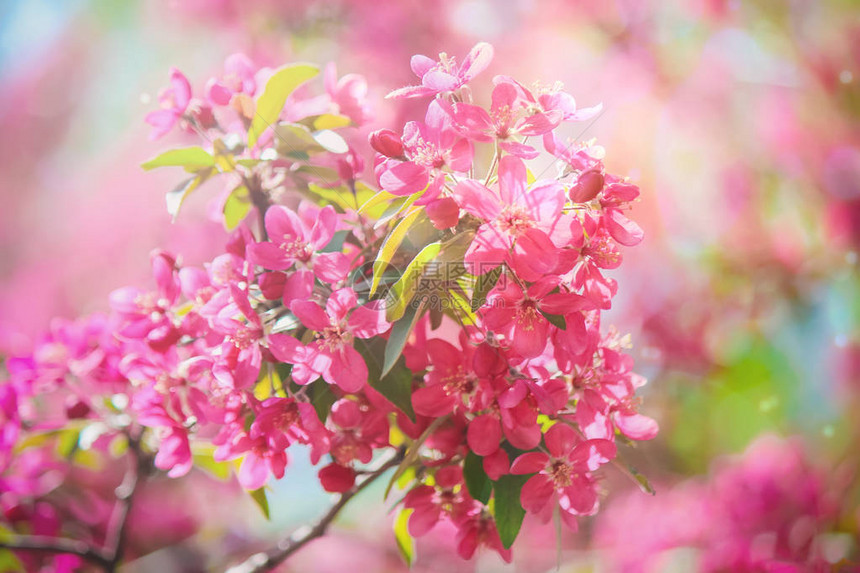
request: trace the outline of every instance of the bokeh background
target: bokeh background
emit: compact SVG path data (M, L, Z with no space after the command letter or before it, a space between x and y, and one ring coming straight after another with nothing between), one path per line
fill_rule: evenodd
M634 463L658 491L651 497L620 473L606 475L612 487L602 513L565 538L557 557L554 532L529 523L509 567L492 554L461 563L445 530L419 541L416 571L546 571L560 563L563 571L692 571L718 565L725 555L776 549L801 572L811 551L849 572L858 561L860 392L860 7L853 0L730 0L573 2L560 0L406 0L399 2L281 0L3 0L0 11L0 354L23 353L54 316L70 317L107 308L107 293L125 284L150 284L148 252L159 246L180 254L187 263L200 263L221 250L226 234L211 212L213 194L195 194L175 225L164 210L164 194L174 183L170 173L144 173L138 165L166 147L194 141L180 132L153 143L142 117L154 108L172 65L186 73L196 91L236 51L263 66L293 61L336 62L339 73L356 72L369 79L376 127L399 129L418 107L382 100L386 92L414 81L407 62L413 53L463 55L477 41L490 41L497 53L485 79L502 72L525 83L561 81L583 107L603 102L604 113L568 135L605 145L609 171L629 175L644 191L632 215L646 231L646 242L626 254L611 322L632 336L638 370L649 378L643 412L660 421L661 434L635 452ZM199 474L188 480L156 482L132 523L138 555L128 571L200 571L220 568L323 510L328 501L300 454L272 495L273 520L267 523L233 485ZM335 533L298 554L285 571L398 571L406 568L398 558L386 511L369 492L339 521ZM166 502L182 511L159 511Z

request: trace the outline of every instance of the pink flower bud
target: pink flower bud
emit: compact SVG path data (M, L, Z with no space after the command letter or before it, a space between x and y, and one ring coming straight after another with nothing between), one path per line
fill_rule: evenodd
M372 148L379 153L388 157L395 158L403 157L404 151L403 145L399 136L391 130L387 129L381 129L370 134L369 141Z
M442 230L455 227L459 221L459 206L453 198L445 197L432 202L425 207L426 213L435 228Z
M598 171L592 169L581 174L576 183L570 188L569 195L572 202L579 203L584 203L593 200L603 188L604 184L604 175Z

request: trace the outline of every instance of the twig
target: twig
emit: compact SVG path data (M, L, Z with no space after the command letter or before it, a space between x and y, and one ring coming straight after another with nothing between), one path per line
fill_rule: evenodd
M397 454L385 461L345 493L341 494L337 500L325 514L313 526L303 526L281 541L274 547L267 551L254 554L243 562L229 569L226 573L260 573L270 570L284 561L309 542L325 534L327 529L347 503L356 495L375 481L388 470L398 465L403 458L404 453L401 449Z
M55 553L76 555L89 562L99 566L107 573L115 573L124 553L128 519L135 493L141 480L151 471L151 458L144 454L140 446L140 433L135 434L127 433L130 464L121 484L116 489L117 502L107 527L104 546L100 548L83 541L58 537L27 535L18 535L0 540L0 548L18 551L30 551L40 553Z
M16 551L27 551L39 553L51 553L75 555L108 571L111 564L111 557L102 550L92 546L85 542L71 539L32 535L18 535L0 540L0 548Z

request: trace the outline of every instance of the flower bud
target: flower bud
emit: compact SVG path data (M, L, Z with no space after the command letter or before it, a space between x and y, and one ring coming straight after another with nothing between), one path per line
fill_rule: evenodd
M66 417L70 420L79 419L83 419L89 414L91 410L88 404L76 396L69 396L65 403L65 407Z
M403 157L404 149L399 136L391 130L387 129L381 129L370 134L369 141L372 148L379 153L388 157L395 158Z
M453 198L445 197L436 200L428 204L425 208L426 213L435 228L442 230L455 227L459 221L459 206Z
M596 197L603 188L604 184L604 175L597 170L592 169L584 172L579 177L576 183L569 189L569 196L571 200L576 203L585 203L590 201Z
M318 474L321 484L326 491L332 493L342 493L347 491L354 485L356 476L355 472L352 468L333 463L322 468Z

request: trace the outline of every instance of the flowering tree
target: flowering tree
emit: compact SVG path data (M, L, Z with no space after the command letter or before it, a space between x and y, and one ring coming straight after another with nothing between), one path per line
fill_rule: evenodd
M428 99L424 120L407 122L400 134L385 128L371 133L374 183L364 182L364 163L350 130L370 121L366 81L353 73L339 79L333 66L325 68L324 90L315 95L308 84L319 72L308 63L261 70L241 54L228 58L223 75L209 80L198 98L186 76L174 69L157 110L145 117L155 139L178 127L198 134L201 145L169 150L142 165L146 169L175 167L187 175L167 196L168 212L175 218L188 195L210 181L220 180L226 190L219 203L229 238L225 251L202 268L183 265L180 258L160 250L151 254L155 289L125 287L110 295L110 312L54 325L28 356L6 359L7 381L0 386L3 425L0 444L5 532L0 540L27 569L50 563L58 570L71 570L85 561L112 572L124 558L126 524L138 483L160 470L177 479L197 466L235 477L268 512L265 483L285 476L291 444L306 444L323 489L340 497L318 522L234 567L237 572L271 569L325 530L350 498L393 469L385 495L395 486L403 491L394 530L405 559L412 560L412 541L446 519L456 527L458 553L467 560L483 545L508 559L526 512L548 521L554 514L573 531L578 518L598 511L600 467L612 461L648 489L647 481L620 460L617 445L655 437L657 424L639 412L635 391L646 381L633 372L625 336L601 327L601 311L610 308L618 284L603 272L621 265L620 247L640 243L643 231L624 214L640 192L629 180L605 172L602 147L560 138L558 127L596 116L600 107L581 109L559 85L530 89L508 76L495 76L489 107L472 100L472 82L492 61L492 46L478 43L460 63L448 56L411 58L418 85L397 89L387 97ZM124 457L129 467L105 522L82 528L50 493L61 484L45 484L46 469L92 456ZM560 168L548 178L545 157L553 156Z

